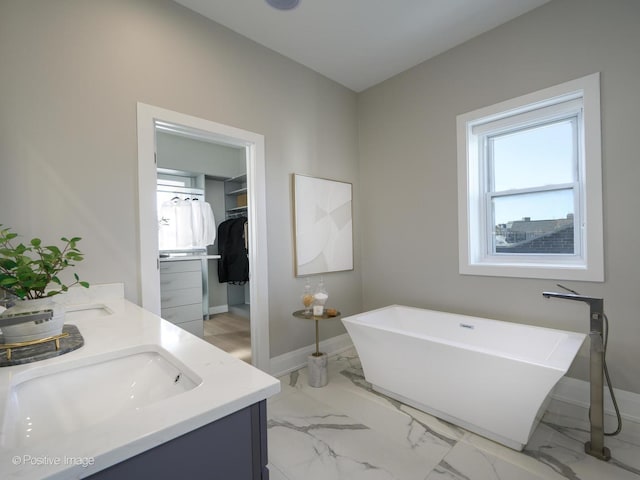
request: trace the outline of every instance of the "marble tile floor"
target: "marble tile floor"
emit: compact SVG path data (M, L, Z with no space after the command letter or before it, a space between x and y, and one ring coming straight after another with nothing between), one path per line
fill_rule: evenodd
M308 387L305 368L281 378L282 392L268 400L268 433L271 480L541 480L640 480L640 424L625 421L622 433L616 437L606 437L605 443L612 450L613 459L607 463L584 454L583 443L589 436L586 410L554 400L524 451L517 452L424 413L373 391L364 379L357 354L352 349L329 360L329 384L322 388Z

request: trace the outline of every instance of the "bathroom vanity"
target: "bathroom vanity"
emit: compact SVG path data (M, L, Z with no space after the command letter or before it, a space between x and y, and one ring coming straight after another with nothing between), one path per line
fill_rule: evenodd
M261 401L170 441L87 477L92 480L116 480L139 477L144 471L144 478L173 480L177 478L200 479L218 478L227 479L268 480L269 476L266 470L267 452L266 401Z
M29 364L0 368L0 462L3 478L29 479L80 478L107 479L134 478L144 472L145 478L202 478L267 479L266 416L266 399L279 391L279 381L265 373L233 357L176 326L124 299L121 284L78 289L59 297L67 306L66 324L76 325L84 338L85 346L61 356Z

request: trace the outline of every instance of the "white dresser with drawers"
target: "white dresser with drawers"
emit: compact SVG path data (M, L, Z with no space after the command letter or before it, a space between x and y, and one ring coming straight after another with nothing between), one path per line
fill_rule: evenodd
M171 322L199 337L203 338L203 319L208 312L208 301L207 270L206 257L196 258L191 256L174 258L161 259L160 264L161 318Z

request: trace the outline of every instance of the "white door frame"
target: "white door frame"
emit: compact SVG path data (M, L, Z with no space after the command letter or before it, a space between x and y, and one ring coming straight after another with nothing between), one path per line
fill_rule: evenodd
M252 361L254 366L268 373L270 366L268 317L268 278L266 214L266 185L264 136L226 125L138 102L137 108L138 159L140 278L139 292L142 307L160 316L160 295L159 258L156 208L156 179L155 140L156 122L164 122L191 134L194 138L205 139L217 143L246 148L248 204L249 256L250 271L251 337Z

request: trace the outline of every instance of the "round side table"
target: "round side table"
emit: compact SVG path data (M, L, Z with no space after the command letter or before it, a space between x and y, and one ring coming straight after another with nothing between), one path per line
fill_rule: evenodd
M329 316L326 312L321 316L316 316L311 313L306 315L304 310L300 310L293 312L293 317L304 319L315 320L316 351L308 356L308 382L311 387L324 387L328 382L328 355L319 351L319 320L338 319L341 315L339 311L334 316Z

